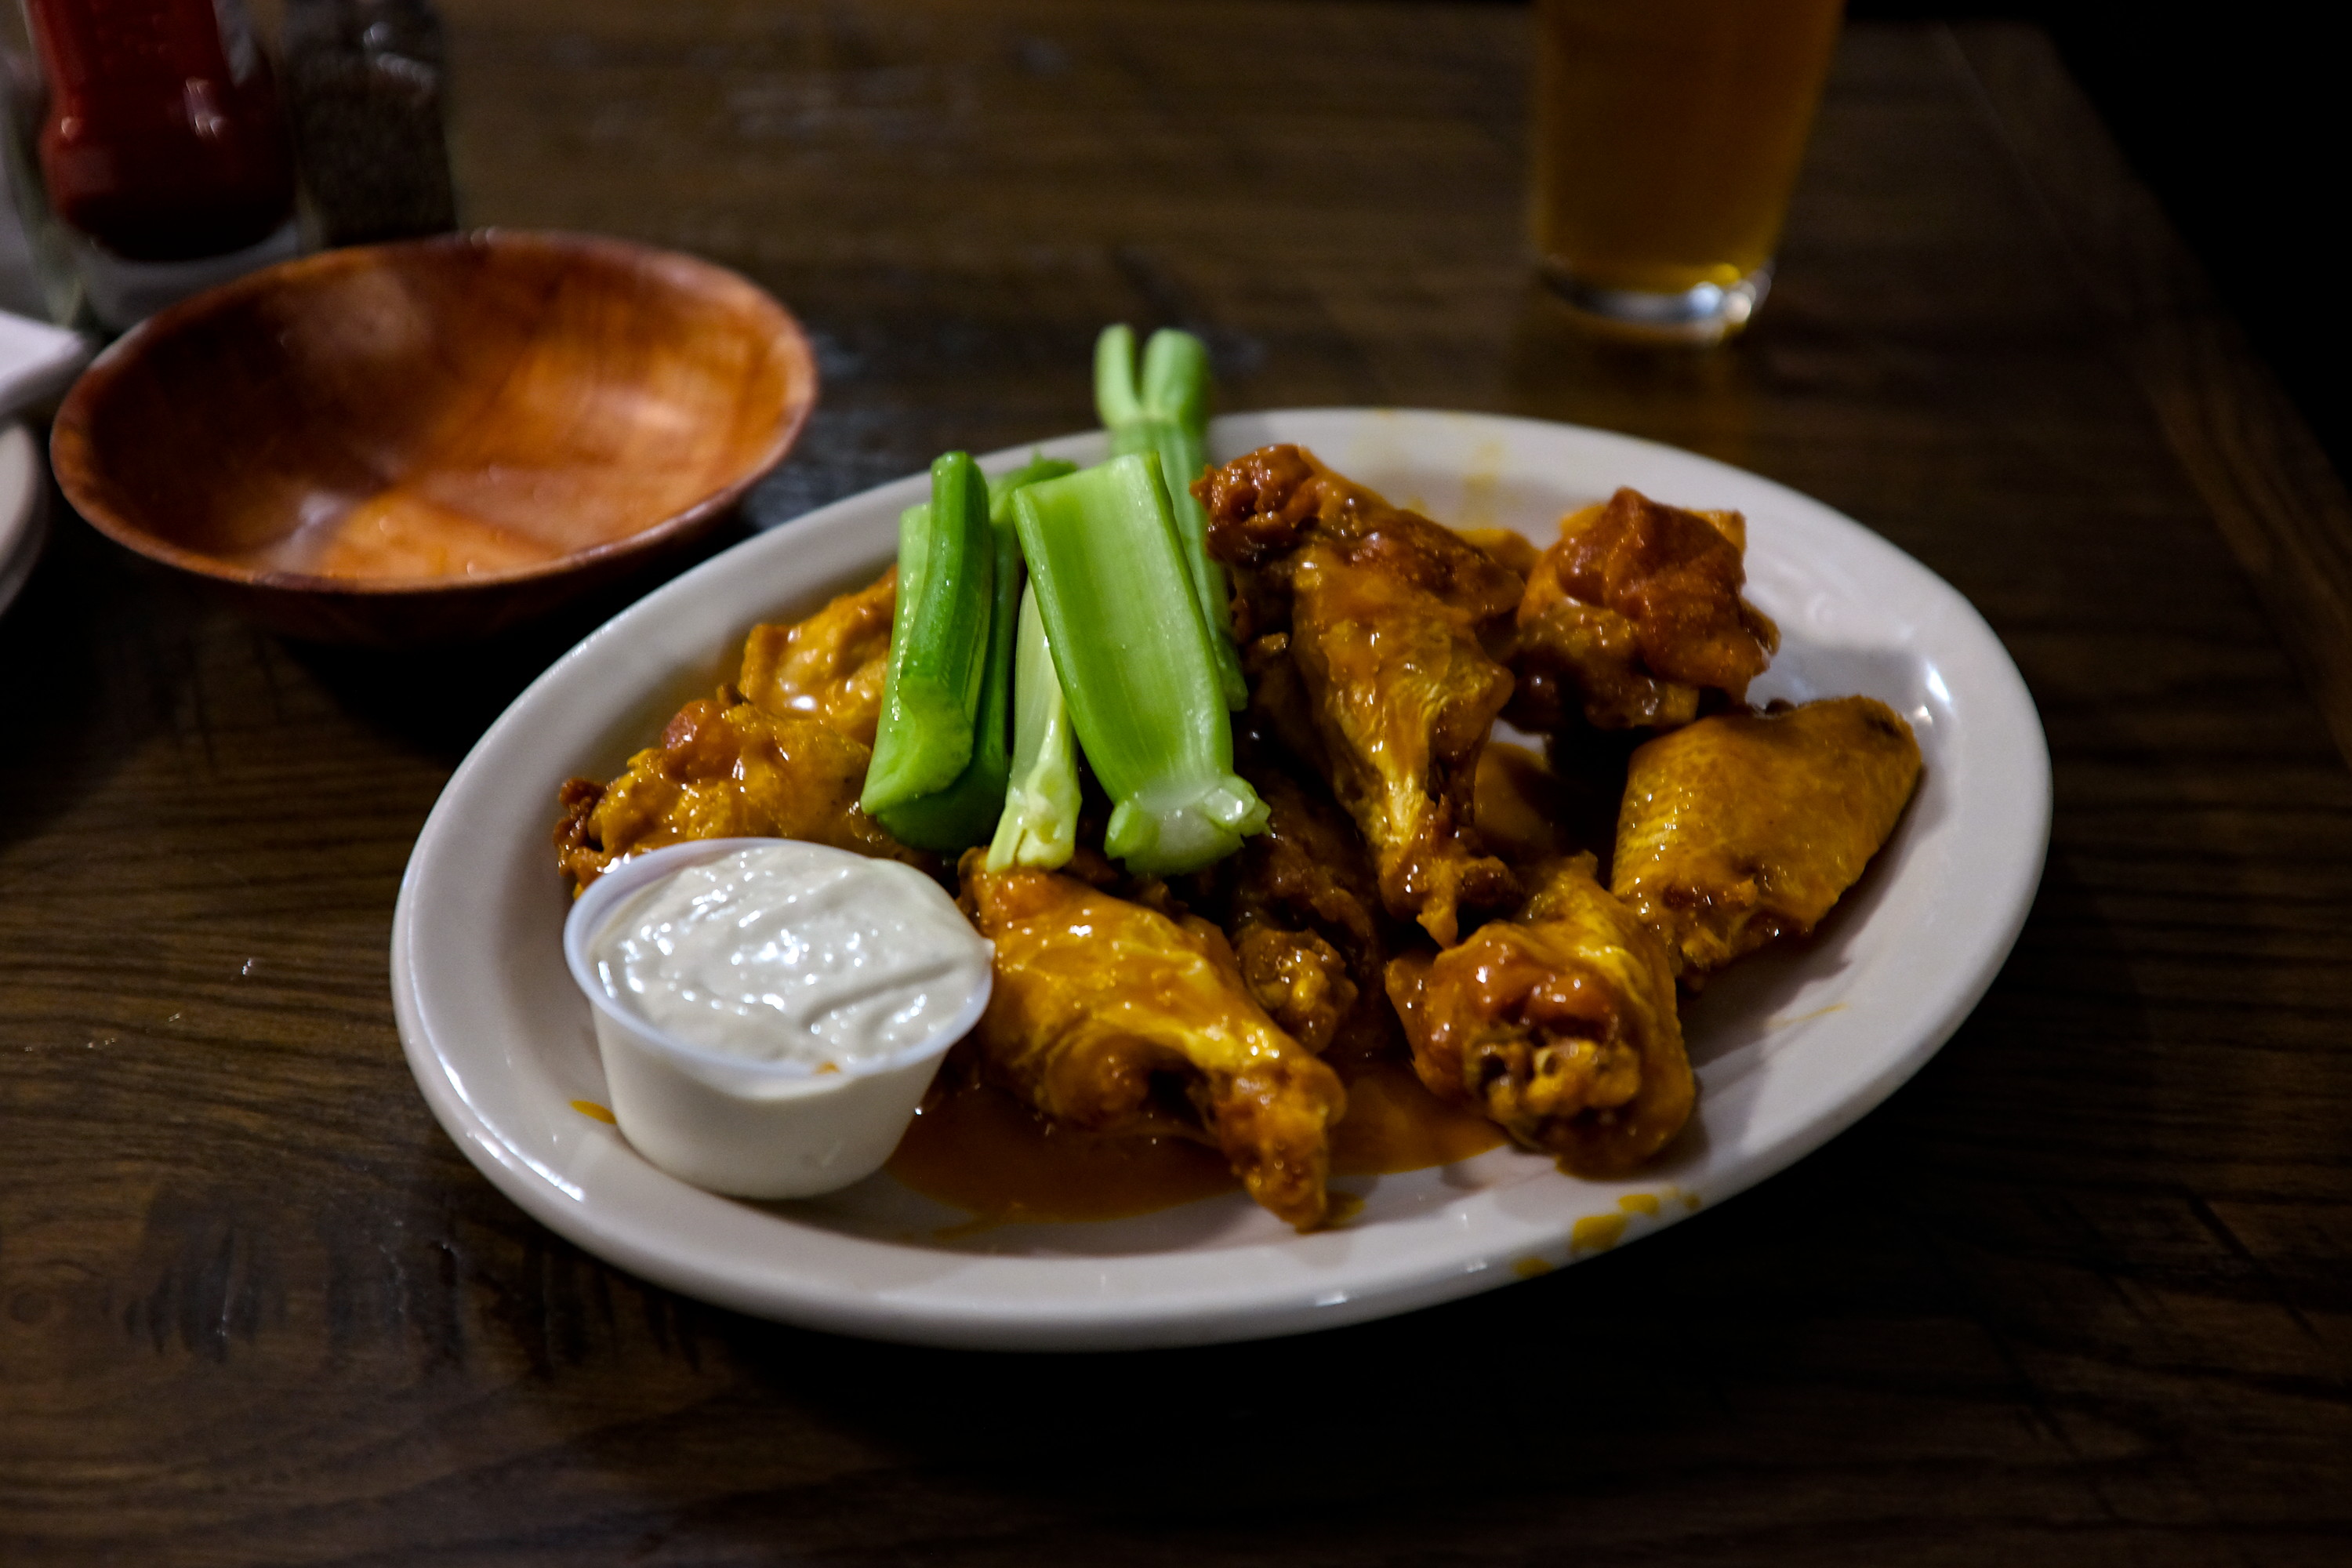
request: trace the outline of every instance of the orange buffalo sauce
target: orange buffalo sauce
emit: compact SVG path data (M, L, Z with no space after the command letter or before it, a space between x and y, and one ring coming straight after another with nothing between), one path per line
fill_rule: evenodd
M1177 1137L1107 1137L1054 1125L1004 1092L983 1085L958 1089L923 1107L886 1167L905 1186L986 1221L1100 1221L1148 1213L1239 1188L1223 1156L1211 1147ZM1502 1130L1475 1113L1438 1102L1403 1063L1337 1064L1348 1084L1349 1110L1333 1133L1333 1175L1370 1175L1404 1172L1465 1159L1506 1142Z
M1436 1100L1407 1064L1383 1061L1340 1068L1349 1094L1348 1112L1334 1131L1332 1170L1334 1175L1368 1175L1399 1173L1456 1163L1506 1143L1507 1137L1502 1129L1477 1112Z
M1011 1095L992 1086L963 1086L924 1104L885 1168L908 1188L983 1219L1068 1221L1108 1219L1146 1213L1238 1187L1223 1157L1212 1148L1174 1137L1107 1137L1052 1124Z

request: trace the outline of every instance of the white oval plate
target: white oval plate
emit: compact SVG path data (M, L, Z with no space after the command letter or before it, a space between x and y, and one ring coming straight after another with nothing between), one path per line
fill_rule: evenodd
M1548 542L1562 512L1626 484L1687 508L1738 508L1749 519L1749 595L1781 625L1784 647L1753 698L1875 695L1910 718L1927 756L1924 784L1877 863L1809 944L1747 960L1685 1014L1701 1089L1695 1123L1639 1180L1600 1184L1564 1177L1548 1160L1504 1148L1444 1169L1333 1183L1365 1200L1348 1225L1301 1237L1235 1194L1124 1221L973 1228L883 1174L826 1199L766 1205L719 1198L665 1176L573 1103L605 1100L588 1009L565 971L560 938L567 902L549 841L558 785L572 774L612 777L681 702L722 680L751 624L801 615L877 574L894 552L898 513L928 493L920 474L834 504L731 550L658 590L584 640L522 694L458 768L417 841L400 894L391 957L395 1006L407 1058L436 1115L477 1166L529 1213L589 1251L651 1280L734 1310L830 1331L952 1346L1045 1349L1163 1346L1275 1335L1364 1321L1482 1290L1646 1234L1784 1168L1877 1106L1950 1036L1990 983L2019 931L2041 872L2051 808L2047 748L2026 686L1989 626L1954 589L1862 525L1777 484L1692 454L1603 432L1518 419L1414 411L1317 410L1235 415L1215 422L1210 447L1221 459L1276 440L1303 443L1340 471L1454 526L1511 525ZM1044 442L1047 454L1097 460L1100 435ZM983 460L992 470L1026 459L1024 447Z

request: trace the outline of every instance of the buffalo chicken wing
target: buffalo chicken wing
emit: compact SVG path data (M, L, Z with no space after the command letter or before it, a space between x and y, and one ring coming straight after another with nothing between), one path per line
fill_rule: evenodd
M1216 881L1223 919L1251 994L1282 1027L1309 1050L1360 1060L1384 1056L1397 1038L1396 1022L1381 989L1388 952L1377 879L1356 828L1318 784L1308 784L1281 767L1244 764L1244 773L1270 810L1266 827L1219 867Z
M926 867L928 858L900 843L857 805L870 754L867 748L811 716L771 713L746 702L726 707L708 698L689 702L669 721L657 746L640 752L609 786L577 778L564 784L559 799L565 813L554 834L561 868L583 889L617 858L683 840L734 837L766 837L803 840Z
M1664 942L1688 983L1780 935L1810 932L1885 842L1921 775L1921 754L1907 723L1884 703L1859 695L1756 714L1717 715L1650 741L1633 753L1612 870L1613 889Z
M1561 520L1561 538L1537 562L1516 615L1517 642L1512 662L1519 681L1508 717L1528 729L1558 730L1576 716L1598 729L1668 728L1691 721L1710 691L1738 701L1778 647L1777 627L1743 598L1745 525L1737 512L1696 512L1662 505L1622 488L1605 504L1583 509Z
M1099 1133L1158 1133L1203 1137L1221 1150L1256 1202L1304 1231L1326 1220L1330 1129L1345 1110L1345 1092L1333 1071L1274 1025L1250 995L1223 934L1202 920L1171 917L1057 873L1018 868L999 874L986 870L984 851L972 850L961 863L964 906L981 932L995 943L994 989L973 1037L982 1075L1058 1121Z
M1416 1073L1435 1096L1478 1108L1523 1143L1553 1153L1572 1174L1599 1177L1624 1174L1658 1152L1686 1121L1696 1093L1679 1025L1675 984L1663 946L1626 907L1593 879L1589 856L1553 861L1535 873L1536 890L1513 918L1488 922L1454 949L1403 955L1390 964L1387 984L1411 1042Z
M869 749L875 741L887 672L896 601L896 566L866 589L836 597L808 619L791 625L763 624L755 627L746 640L737 687L744 700L771 714L812 716Z
M1237 624L1256 669L1286 653L1315 739L1306 749L1362 832L1372 854L1383 903L1396 917L1417 920L1442 944L1456 940L1460 908L1503 906L1517 896L1510 872L1485 851L1472 823L1476 756L1512 689L1512 675L1496 660L1524 586L1517 574L1456 534L1335 474L1297 447L1269 447L1211 472L1194 487L1210 514L1210 551L1235 573Z

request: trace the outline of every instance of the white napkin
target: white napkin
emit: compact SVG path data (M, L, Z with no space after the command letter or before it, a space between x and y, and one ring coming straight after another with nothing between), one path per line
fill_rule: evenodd
M97 345L86 335L0 310L0 421L63 390L94 354Z

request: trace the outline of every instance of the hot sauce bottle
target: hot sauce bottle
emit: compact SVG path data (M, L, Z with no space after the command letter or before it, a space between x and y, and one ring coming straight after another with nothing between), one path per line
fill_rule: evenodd
M38 140L39 162L51 205L63 221L118 257L137 261L173 261L221 255L256 244L281 226L293 210L294 172L275 87L240 0L28 0L27 8L49 87L49 104Z

